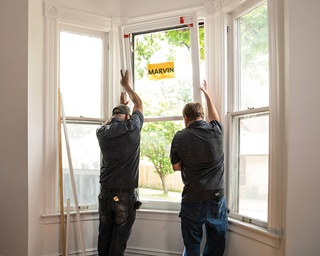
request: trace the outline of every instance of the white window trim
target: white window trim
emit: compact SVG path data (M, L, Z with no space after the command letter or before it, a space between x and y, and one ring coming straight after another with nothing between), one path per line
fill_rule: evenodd
M109 18L89 13L60 6L56 1L49 0L43 2L43 14L45 18L45 58L44 91L44 164L46 168L44 172L45 187L46 185L45 196L45 203L44 208L45 214L50 214L59 212L59 205L58 168L58 104L59 70L58 68L59 58L58 54L59 50L59 44L60 26L74 26L80 29L86 29L108 33L109 52L114 53L118 51L118 40L117 30L118 18ZM114 54L109 54L109 72L106 83L109 84L115 84L119 81L117 59ZM119 89L107 85L107 91L104 91L104 98L107 95L112 95L104 109L104 115L107 116L116 102L111 100L117 98L113 95L120 95ZM117 70L117 73L113 72Z
M274 236L278 241L283 235L284 220L283 218L285 209L284 196L284 176L286 153L284 146L286 138L285 130L285 89L283 85L285 80L284 67L285 62L284 55L284 4L282 0L268 0L269 32L270 94L269 114L270 118L269 131L270 130L269 183L268 223L265 229L261 228L270 236ZM208 74L208 78L209 84L215 84L213 95L219 95L223 100L220 106L220 113L223 113L222 118L223 123L227 125L227 110L228 80L230 80L227 70L227 65L230 60L231 56L228 57L225 46L227 45L227 36L228 15L241 4L253 3L256 0L248 1L233 0L226 2L221 1L217 16L216 14L213 18L208 19L205 27L209 38L215 38L211 44L215 44L220 51L209 52L206 58L208 65L213 72ZM254 225L239 221L230 217L230 230L241 233L248 236L247 227L254 229L261 229ZM225 146L226 152L229 151L227 139ZM267 243L278 248L278 243ZM229 127L226 126L225 134L228 134ZM228 164L226 163L226 170L228 170ZM228 154L225 159L228 159Z

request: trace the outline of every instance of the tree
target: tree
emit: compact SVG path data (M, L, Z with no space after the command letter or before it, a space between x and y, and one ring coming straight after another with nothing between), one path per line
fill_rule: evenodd
M170 147L171 141L176 131L181 129L181 125L175 123L171 121L165 122L153 122L145 123L142 134L141 145L141 153L143 157L145 157L152 162L156 170L156 172L160 177L164 194L168 194L165 177L169 174L173 173L171 164L169 156L170 151Z

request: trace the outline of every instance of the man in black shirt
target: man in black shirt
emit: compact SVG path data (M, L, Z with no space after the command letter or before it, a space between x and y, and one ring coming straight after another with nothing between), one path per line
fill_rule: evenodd
M99 256L123 256L136 216L137 202L137 193L136 189L138 186L140 150L140 135L144 119L142 101L129 84L128 72L123 73L121 69L121 79L120 83L134 104L132 114L130 116L130 110L125 99L125 92L121 92L120 102L121 104L115 107L112 112L112 118L97 130L97 136L102 155L100 174L100 183L101 187L99 197L99 227L98 248Z
M204 121L204 111L201 103L187 103L183 110L183 116L186 128L176 133L172 142L170 155L172 166L174 171L181 171L182 178L184 185L180 214L182 235L185 247L183 256L200 256L200 246L202 238L202 226L205 225L207 238L203 254L203 256L222 256L224 252L226 239L227 225L227 208L224 193L224 163L223 140L223 129L219 115L207 90L207 85L205 80L202 88L207 104L209 122Z

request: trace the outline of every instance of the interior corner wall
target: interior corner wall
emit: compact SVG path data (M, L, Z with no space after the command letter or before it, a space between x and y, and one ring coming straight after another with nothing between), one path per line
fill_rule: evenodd
M0 230L0 255L25 255L28 250L28 137L27 130L28 118L27 114L28 94L28 0L17 0L13 1L0 1L0 30L1 34L0 47L0 107L1 127L0 138L1 144L0 165L0 203L1 207Z

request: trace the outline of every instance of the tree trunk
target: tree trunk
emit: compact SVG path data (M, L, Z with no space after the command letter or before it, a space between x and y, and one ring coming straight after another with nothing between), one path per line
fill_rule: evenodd
M168 195L168 189L167 189L165 176L161 175L160 176L161 180L164 194L167 195Z

